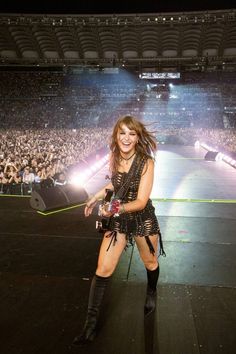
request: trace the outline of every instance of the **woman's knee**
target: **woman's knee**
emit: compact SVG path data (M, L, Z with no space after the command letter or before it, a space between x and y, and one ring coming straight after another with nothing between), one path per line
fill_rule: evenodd
M159 263L158 265L158 260L156 259L152 259L154 260L144 260L143 262L146 268L147 269L151 271L155 270L158 267Z
M96 275L103 277L107 277L112 275L114 272L115 268L111 266L103 265L98 265L96 271Z

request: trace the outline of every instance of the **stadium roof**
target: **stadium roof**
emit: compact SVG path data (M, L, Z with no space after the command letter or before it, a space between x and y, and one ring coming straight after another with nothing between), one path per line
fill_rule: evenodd
M67 14L53 13L23 13L1 13L0 18L0 65L79 65L111 67L123 65L141 70L218 70L234 70L236 62L236 9L216 9L218 10L152 12L102 13L73 13Z
M23 0L19 1L2 1L0 4L0 13L19 13L70 14L103 14L108 13L112 14L117 13L152 13L169 12L192 11L201 11L230 9L235 7L235 2L232 0L220 0L216 1L208 0L201 1L197 0L183 0L179 1L167 0L143 0L139 1L131 0L107 1L109 0L82 0L78 1L72 0L60 1L38 0Z

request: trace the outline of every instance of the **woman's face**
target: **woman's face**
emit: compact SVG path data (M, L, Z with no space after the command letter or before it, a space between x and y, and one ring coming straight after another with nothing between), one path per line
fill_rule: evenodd
M135 130L131 130L124 124L118 129L117 138L117 142L121 153L128 155L130 155L135 152L135 147L138 141L138 136Z

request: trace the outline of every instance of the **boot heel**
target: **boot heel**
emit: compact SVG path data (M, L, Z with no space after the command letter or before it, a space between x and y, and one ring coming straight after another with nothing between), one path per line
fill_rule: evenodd
M75 337L72 343L72 344L78 346L76 345L80 345L87 344L93 342L96 336L96 332L95 327L93 331L91 331L91 329L86 330L86 329L82 332L80 336ZM89 332L91 333L88 333Z

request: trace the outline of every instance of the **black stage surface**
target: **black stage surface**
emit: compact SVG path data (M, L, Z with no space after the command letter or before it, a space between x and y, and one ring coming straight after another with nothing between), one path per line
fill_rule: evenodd
M158 154L155 184L152 195L163 235L167 258L160 257L161 274L158 289L158 304L156 314L144 321L143 312L146 282L145 270L139 258L136 247L130 247L123 255L107 292L101 317L99 334L95 342L88 346L76 348L71 345L73 338L81 331L85 317L90 280L94 272L101 238L95 230L96 214L87 219L83 218L83 207L44 216L29 207L29 198L0 196L0 278L0 354L57 354L80 353L129 354L157 353L166 354L214 354L221 353L228 354L235 353L236 313L236 170L223 162L208 162L204 160L205 151L194 147L168 146L162 145ZM86 186L87 191L91 193L105 183L106 169L102 169ZM172 200L156 200L168 197Z

